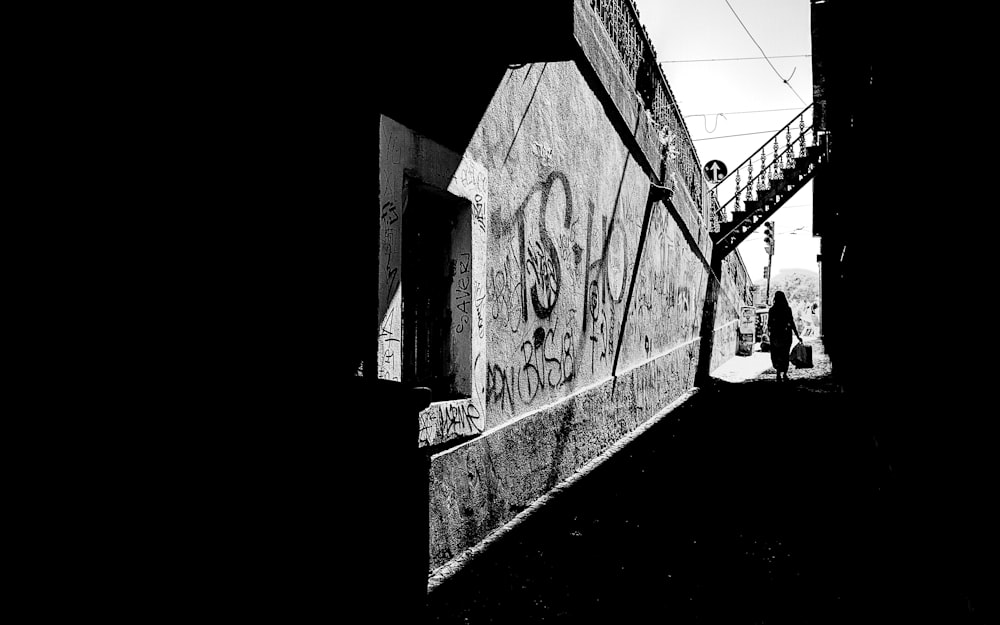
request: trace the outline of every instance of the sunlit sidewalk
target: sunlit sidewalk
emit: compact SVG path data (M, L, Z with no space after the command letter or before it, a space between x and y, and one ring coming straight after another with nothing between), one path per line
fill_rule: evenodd
M774 375L774 370L771 363L770 352L761 352L759 343L754 345L754 350L750 356L735 356L719 367L711 372L711 377L725 382L736 383L753 379L765 374ZM830 370L830 363L823 350L822 342L816 337L806 337L803 343L813 347L813 367L808 369L799 369L791 364L789 368L789 377L791 381L800 378L812 378L828 374Z

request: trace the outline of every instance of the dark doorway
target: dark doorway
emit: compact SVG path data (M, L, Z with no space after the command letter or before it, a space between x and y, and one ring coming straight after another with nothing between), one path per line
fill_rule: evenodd
M403 218L402 291L403 333L404 337L403 382L415 386L425 386L432 389L434 402L471 397L471 316L462 294L471 291L471 207L468 201L412 179L407 183L407 195Z

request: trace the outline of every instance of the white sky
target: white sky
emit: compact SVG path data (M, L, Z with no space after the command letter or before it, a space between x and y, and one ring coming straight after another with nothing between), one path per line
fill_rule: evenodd
M763 56L724 0L636 0L641 20L651 37L661 66L681 109L703 165L711 160L720 160L732 171L806 106L779 78L766 60L678 63L669 61ZM784 77L807 105L812 101L811 57L775 58L785 55L811 55L810 0L727 0L780 74ZM799 190L772 218L777 232L772 267L774 275L784 268L801 268L816 271L819 239L812 236L812 183ZM761 227L738 247L753 281L761 281L767 261ZM719 116L715 114L773 109L790 109L773 112ZM760 131L770 132L741 137L704 139Z

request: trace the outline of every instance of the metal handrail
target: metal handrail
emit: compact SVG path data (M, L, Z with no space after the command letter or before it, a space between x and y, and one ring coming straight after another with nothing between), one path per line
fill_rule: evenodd
M749 157L736 167L713 187L717 188L737 171L753 159L760 152L765 150L769 143L778 137L792 125L796 120L804 115L808 110L814 106L814 103L810 103L784 126L762 144L762 146L752 153ZM809 129L814 128L811 124ZM800 136L805 133L803 131Z
M773 164L790 152L794 154L793 149L796 142L810 131L814 130L814 125L810 125L809 127L799 131L801 133L779 154L775 155L773 159L767 164L761 172L748 181L746 185L737 189L734 195L724 204L718 208L718 211L722 211L742 193L753 185L761 176L768 175ZM763 150L763 147L753 154L755 156ZM739 166L741 167L751 159L749 159Z
M769 138L745 160L732 170L718 183L711 187L710 192L717 197L723 193L728 197L725 203L717 207L713 220L720 222L720 228L715 232L722 231L721 224L730 220L740 211L744 193L746 201L759 200L760 194L768 185L767 179L778 179L781 175L779 170L786 168L786 164L790 166L798 150L798 156L805 156L807 146L816 146L817 132L814 116L809 114L815 104L809 104ZM720 188L735 176L735 186L731 189ZM755 160L760 157L760 171L754 176ZM747 177L746 184L741 184L740 178L744 173ZM799 126L794 131L794 138L792 130L797 121ZM727 207L732 213L727 219ZM785 145L783 150L780 145L782 140ZM767 162L769 152L771 160ZM783 133L785 138L779 140Z
M741 236L742 225L749 220L753 219L754 212L749 212L738 222L733 222L732 227L727 230L725 235L716 242L716 246L726 246L731 241ZM823 146L824 142L816 133L814 124L808 128L802 128L800 135L782 152L781 158L786 153L792 150L794 143L800 142L808 132L814 131L814 142L818 142L818 145ZM787 196L778 202L778 206L784 203L791 196ZM758 174L757 178L768 170L771 167L770 163L762 174ZM803 152L800 157L804 156L808 153L803 148ZM811 176L812 167L810 168L806 175ZM734 199L738 197L739 194L735 194ZM779 159L777 157L772 164Z

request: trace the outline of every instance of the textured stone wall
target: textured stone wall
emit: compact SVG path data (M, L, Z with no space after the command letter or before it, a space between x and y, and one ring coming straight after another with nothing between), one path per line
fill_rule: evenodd
M398 283L406 279L401 263L399 221L391 220L393 206L401 217L406 208L406 180L419 180L470 201L473 242L470 266L471 398L433 403L421 416L421 445L458 444L432 458L430 525L432 569L473 545L692 387L697 364L702 311L709 279L707 234L687 190L676 185L671 207L654 203L638 271L634 271L651 175L625 145L602 104L574 62L531 65L507 72L464 155L450 152L387 118L382 123L382 165L383 247L381 258L384 320L380 346L383 377L400 376L401 361L394 357L402 342ZM735 354L735 318L740 266L726 263L718 305L714 365ZM634 274L632 299L624 330L625 308ZM667 163L668 185L673 164Z
M469 206L455 232L470 232L471 244L452 245L456 270L450 302L450 337L456 370L468 381L469 397L435 402L420 415L419 445L445 449L432 457L430 483L430 566L436 568L474 545L692 387L697 369L705 301L710 281L720 279L715 305L712 368L736 355L737 314L746 294L747 272L736 254L726 260L718 279L710 273L711 242L696 183L701 178L688 158L661 160L663 134L642 107L602 29L582 3L575 4L574 32L581 60L530 64L506 70L465 151L456 153L384 116L380 136L380 225L379 276L381 327L378 342L378 376L396 381L404 377L401 285L406 282L402 225L412 187L419 183ZM651 180L674 190L669 204L653 203L642 253L638 254Z

